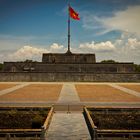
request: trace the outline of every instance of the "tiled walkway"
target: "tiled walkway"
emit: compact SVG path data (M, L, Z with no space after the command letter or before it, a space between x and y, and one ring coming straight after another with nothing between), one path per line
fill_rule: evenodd
M75 85L71 83L65 83L67 84L64 83L59 97L58 102L61 103L73 103L77 102L75 103L79 102L80 102L80 101L79 97L75 88Z
M53 117L47 133L46 139L49 140L90 140L90 136L83 116L82 113L73 113L69 114L65 113L55 113Z

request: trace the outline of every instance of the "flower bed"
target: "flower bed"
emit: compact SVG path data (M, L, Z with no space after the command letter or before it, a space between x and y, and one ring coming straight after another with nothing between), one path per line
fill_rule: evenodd
M136 108L93 108L89 107L91 108L84 108L84 115L90 132L92 139L96 140L96 139L100 140L101 139L103 140L108 139L112 139L114 140L118 138L121 138L122 140L127 138L131 138L135 140L135 139L140 138L140 109Z
M41 134L43 138L45 134L47 129L48 129L52 116L53 112L53 108L49 107L20 107L15 108L17 107L12 108L8 107L9 108L0 108L0 137L5 137L10 135L10 137L41 137Z

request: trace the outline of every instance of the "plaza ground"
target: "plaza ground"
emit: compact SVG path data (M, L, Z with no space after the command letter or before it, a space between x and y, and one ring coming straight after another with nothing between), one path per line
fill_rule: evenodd
M105 83L71 82L12 82L0 82L0 107L26 106L35 106L39 107L46 106L54 106L54 114L47 133L46 134L46 138L50 140L69 140L73 139L77 140L81 139L90 140L90 137L86 123L82 114L83 108L84 106L101 107L109 107L114 108L118 107L118 108L122 107L129 108L140 108L140 83Z
M130 104L132 107L134 103L136 108L136 106L140 108L140 83L103 83L73 82L1 82L0 85L0 105L7 105L8 103L14 105L14 104L19 105L24 103L39 104L46 104L54 105L58 104L69 105L85 105L89 104L90 105L103 104L103 106L108 104L113 105L117 104L124 107L126 103L126 107Z

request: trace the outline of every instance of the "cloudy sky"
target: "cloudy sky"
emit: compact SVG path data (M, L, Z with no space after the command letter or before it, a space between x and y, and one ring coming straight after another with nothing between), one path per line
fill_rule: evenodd
M80 17L80 21L76 21L71 19L71 48L72 52L77 53L95 53L98 62L105 59L112 59L117 61L126 62L132 62L140 64L140 0L68 0L4 0L0 0L0 62L7 61L19 61L23 60L30 59L41 61L42 53L55 52L66 52L67 48L67 23L68 13L67 6L69 2L74 9L79 13Z

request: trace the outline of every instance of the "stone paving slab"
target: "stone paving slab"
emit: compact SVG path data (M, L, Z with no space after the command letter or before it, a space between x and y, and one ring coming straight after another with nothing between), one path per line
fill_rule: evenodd
M136 91L123 87L115 84L108 84L111 86L115 88L130 94L136 96L136 97L140 97L140 93Z
M15 86L19 84L4 84L6 83L2 84L0 82L0 91L10 88L14 87Z
M87 126L82 113L73 113L69 114L65 113L55 113L53 116L52 120L47 133L46 138L46 139L51 140L90 140L91 138L90 139L90 134L89 134Z
M8 93L8 94L1 96L0 101L6 101L11 102L9 101L14 102L12 101L19 102L27 102L32 101L30 102L37 101L35 102L46 101L57 101L61 90L62 86L61 84L56 84L58 85L52 84L53 85L49 84L50 85L46 84L40 84L42 85L35 84L31 84L27 83L25 84L29 86L27 86L22 88L19 88L16 90L7 91L6 93Z
M75 88L74 84L68 83L65 84L64 83L59 97L58 102L62 103L61 102L69 103L80 102L80 100L77 94L77 92Z
M132 85L126 84L116 84L125 88L127 88L131 90L133 90L137 92L139 92L140 95L140 85L136 84L130 84Z
M19 85L17 85L15 86L4 90L0 91L0 96L1 96L14 91L22 88L28 85L30 85L30 83L23 83Z
M99 84L92 84L94 85L90 84L91 85L87 84L83 85L84 84L79 85L81 84L76 84L76 89L82 103L83 102L140 102L140 98L136 96L135 95L125 91L119 88L120 89L116 88L118 89L114 88L117 86L114 84L113 84L114 86L112 87L112 84L101 84L103 85Z

